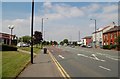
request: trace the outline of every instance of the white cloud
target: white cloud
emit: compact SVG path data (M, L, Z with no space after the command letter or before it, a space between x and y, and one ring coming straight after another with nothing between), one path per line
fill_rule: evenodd
M93 4L80 8L85 11L83 12L91 13L97 11L102 7L98 4L93 3Z
M78 7L72 7L68 5L63 4L61 5L62 4L52 5L52 3L49 2L49 3L46 3L46 2L44 3L45 5L44 6L46 10L45 11L46 13L45 13L45 17L50 17L52 19L72 18L72 17L80 17L80 16L84 16L84 12L82 11L82 9L79 9ZM55 13L50 13L52 11ZM50 11L50 10L52 10ZM49 6L49 7L48 7ZM51 8L51 9L50 8Z
M14 20L6 20L2 21L2 31L5 32L10 33L10 31L8 27L8 25L14 25L13 34L15 34L19 36L26 35L30 35L30 20L28 19L16 19Z
M118 5L108 5L110 6L103 7L103 12L106 13L114 12L118 10Z
M44 15L36 16L35 17L35 23L34 30L41 30L41 18L48 18L48 20L44 20L45 24L46 28L45 26L44 28L46 32L46 37L44 38L51 40L53 39L58 40L62 40L64 38L68 38L73 40L78 39L78 32L80 28L81 34L81 37L92 33L93 30L94 32L94 23L89 20L91 18L93 18L97 19L97 26L103 24L103 22L106 23L110 23L112 21L117 19L117 13L113 12L116 10L115 6L111 5L113 7L107 6L102 6L99 4L92 4L84 7L70 6L67 4L56 4L56 5L49 2L45 2L47 3L44 3L44 6L47 11L46 12ZM14 24L15 26L13 33L18 35L19 36L26 35L30 35L31 20L30 18L27 18L23 19L7 20L3 20L3 31L8 33L11 31L8 29L8 25L10 25ZM66 21L72 20L70 24L68 21L68 24L63 21L67 20ZM95 12L99 10L103 10L102 11L97 13ZM108 7L109 8L113 9L112 10L108 10ZM73 24L77 23L78 21L78 26L77 24L75 25ZM108 11L105 12L105 9L107 9ZM78 18L80 19L75 19ZM83 21L85 22L80 22ZM93 24L89 24L92 23L93 23ZM88 20L86 20L87 18ZM105 22L106 20L107 22ZM56 22L58 23L55 23ZM74 25L71 25L72 24ZM90 27L92 28L89 28Z
M95 26L95 24L93 23L89 25L90 28L94 28Z
M52 8L52 6L51 2L46 1L47 2L44 2L43 6L46 8L50 8L48 9Z

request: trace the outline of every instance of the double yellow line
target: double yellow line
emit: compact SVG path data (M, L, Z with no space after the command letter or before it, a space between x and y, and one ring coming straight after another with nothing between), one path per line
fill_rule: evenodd
M56 59L51 53L48 49L48 52L53 61L62 75L64 79L71 79L69 75L67 73L59 63Z

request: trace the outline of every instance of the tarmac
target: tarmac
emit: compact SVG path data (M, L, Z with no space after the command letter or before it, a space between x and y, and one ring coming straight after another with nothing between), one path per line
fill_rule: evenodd
M33 64L29 64L20 74L17 78L17 79L22 78L23 78L27 77L25 78L29 77L27 78L33 77L31 78L36 77L36 78L39 77L37 78L48 77L55 77L53 78L58 77L60 77L58 78L62 77L62 76L59 70L53 61L51 57L48 53L46 54L43 53L43 49L39 54L37 54L33 61L35 63Z

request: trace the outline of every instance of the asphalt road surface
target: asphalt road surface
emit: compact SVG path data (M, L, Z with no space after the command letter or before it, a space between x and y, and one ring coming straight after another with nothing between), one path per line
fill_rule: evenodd
M49 50L52 54L57 60L65 70L70 76L71 77L118 77L118 60L119 62L118 52L116 51L110 50L112 51L108 50L103 50L99 49L87 48L76 47L74 48L66 46L67 47L63 46L52 46L47 48L49 49Z

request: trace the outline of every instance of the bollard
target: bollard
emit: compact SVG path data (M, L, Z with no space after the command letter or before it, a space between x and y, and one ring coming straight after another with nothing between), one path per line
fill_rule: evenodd
M44 48L44 54L47 54L47 48Z

